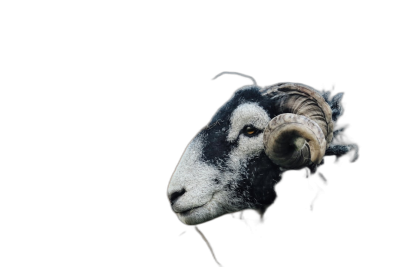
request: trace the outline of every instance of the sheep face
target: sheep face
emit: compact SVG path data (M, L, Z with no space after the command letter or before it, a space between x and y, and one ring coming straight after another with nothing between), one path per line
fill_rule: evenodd
M168 188L168 196L171 202L172 209L183 223L191 225L202 223L228 213L250 208L263 212L276 198L274 187L279 180L281 175L279 167L273 163L264 152L263 137L263 131L271 119L272 114L272 101L261 94L259 86L249 86L239 89L229 101L219 109L212 119L210 123L197 134L187 147L171 178Z

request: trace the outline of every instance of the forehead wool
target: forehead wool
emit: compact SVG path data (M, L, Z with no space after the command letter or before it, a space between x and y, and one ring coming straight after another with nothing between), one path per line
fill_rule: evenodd
M252 125L260 130L265 128L270 120L270 118L265 110L256 103L245 103L238 106L233 112L230 118L230 127L227 139L229 141L235 141L243 127L247 125Z

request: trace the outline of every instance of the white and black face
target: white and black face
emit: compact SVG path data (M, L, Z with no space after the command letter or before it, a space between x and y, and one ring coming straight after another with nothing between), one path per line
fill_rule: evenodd
M225 214L251 208L264 212L267 207L272 204L276 197L274 186L280 179L279 167L273 164L264 152L263 141L263 131L272 117L269 111L271 107L271 100L267 99L261 95L257 86L250 86L238 90L235 94L216 114L211 121L191 142L186 149L170 181L168 188L168 195L173 210L181 221L186 224L192 225L205 222Z

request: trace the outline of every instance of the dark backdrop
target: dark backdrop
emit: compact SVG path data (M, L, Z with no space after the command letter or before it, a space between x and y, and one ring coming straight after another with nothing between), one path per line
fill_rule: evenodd
M208 123L215 111L241 86L251 84L250 80L236 76L223 76L212 82L213 77L223 71L237 71L254 77L260 87L283 81L301 82L320 90L334 90L333 93L345 92L343 100L344 113L337 125L349 125L344 135L349 142L357 143L360 148L360 160L352 165L348 163L349 157L345 157L338 162L329 157L321 169L330 183L326 188L314 177L307 181L302 172L287 173L278 189L278 201L268 210L264 225L256 225L254 213L246 212L247 224L229 215L199 227L210 241L219 260L226 266L269 266L290 263L317 265L382 261L381 244L383 210L379 204L384 184L375 182L378 177L382 177L376 158L376 148L371 148L371 138L377 134L371 124L379 115L373 108L377 87L375 72L377 66L353 47L327 50L321 52L288 46L277 50L266 48L255 53L249 44L240 53L208 44L206 50L201 43L195 46L169 45L166 39L163 46L152 44L142 50L116 44L102 56L88 48L89 54L82 67L88 69L82 87L85 93L80 101L86 112L80 117L82 132L79 138L82 145L78 157L84 159L77 164L83 169L75 176L80 185L75 190L77 198L76 209L68 208L71 215L62 217L69 226L65 231L69 244L63 251L65 261L82 257L87 262L122 262L138 266L215 266L207 247L193 228L183 225L170 210L166 196L168 182L186 146L199 130ZM311 212L310 205L317 187L321 193Z

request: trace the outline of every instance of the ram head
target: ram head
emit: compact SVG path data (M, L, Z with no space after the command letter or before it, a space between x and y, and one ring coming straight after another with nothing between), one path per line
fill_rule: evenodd
M331 97L328 92L320 92L306 85L297 83L279 83L263 88L256 85L245 86L237 90L231 99L221 107L206 126L190 141L169 182L167 193L172 209L183 223L190 225L200 224L222 215L247 209L254 209L263 214L276 198L275 186L281 179L282 173L287 170L299 169L307 167L313 172L323 163L323 157L331 155L341 156L352 150L356 150L353 160L357 158L357 146L353 144L340 144L334 142L336 134L344 129L334 130L336 121L342 114L343 110L341 104L342 93Z

